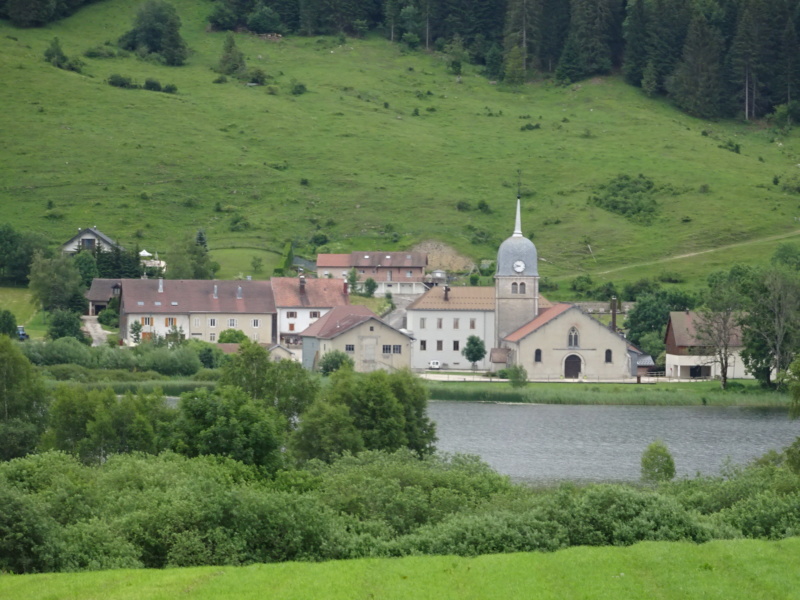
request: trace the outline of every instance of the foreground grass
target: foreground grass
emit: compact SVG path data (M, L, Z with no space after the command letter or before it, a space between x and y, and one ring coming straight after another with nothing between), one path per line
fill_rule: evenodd
M649 264L663 258L795 232L797 199L772 181L792 173L800 159L800 140L795 134L783 135L754 124L703 121L689 117L613 77L599 78L566 88L539 81L515 91L492 85L470 66L458 84L440 55L408 52L377 37L362 40L287 37L278 44L241 34L236 38L250 65L266 70L271 88L212 83L225 34L208 32L205 19L213 4L204 0L174 0L192 53L186 67L170 68L130 58L87 59L84 74L61 71L42 61L42 52L56 35L69 56L80 56L87 48L115 39L129 29L138 4L111 0L86 6L69 18L40 29L17 29L0 21L0 69L3 73L0 151L0 204L6 221L21 229L45 232L55 240L66 240L79 226L94 225L131 247L134 243L165 256L179 234L205 228L212 251L245 248L237 257L220 254L224 277L245 273L255 252L279 251L287 239L298 242L297 254L310 253L309 238L322 230L332 241L320 251L345 252L354 249L404 249L429 238L446 241L474 259L494 258L498 242L508 235L512 224L517 169L523 170L525 234L535 235L543 275L567 280L582 272L621 282L674 267ZM619 173L643 174L673 190L659 198L662 207L654 225L640 225L587 203L588 196ZM686 272L687 284L698 283L717 265L729 266L730 255L720 253L676 261L674 269ZM104 82L112 73L178 85L178 95L112 88ZM779 241L773 240L738 250L734 255L751 264L769 256ZM290 91L294 80L306 84L309 93L294 97ZM249 228L231 232L233 217L246 217ZM719 147L735 139L741 155ZM474 210L481 199L489 203L491 213ZM470 202L473 211L456 211L458 201ZM524 124L537 124L539 129L521 131Z
M778 599L800 598L800 573L797 569L797 558L800 554L800 537L773 542L749 540L720 541L704 544L647 542L624 548L572 548L550 554L532 553L482 556L472 559L452 557L415 557L399 559L372 559L311 564L289 563L240 567L203 567L199 568L13 576L0 576L0 595L6 600L94 600L153 600L183 598L188 600L269 598L273 600L323 598L327 600L368 598L430 600L503 599L515 598L563 600L567 598L620 599L669 599L696 598L729 600Z
M606 383L602 384L590 383L530 383L523 388L513 388L507 382L449 382L427 381L431 397L435 400L458 400L467 401L586 405L643 405L666 406L760 406L789 407L790 399L787 394L759 389L754 382L744 382L742 388L725 391L719 390L719 383L714 381L690 383L665 383L645 385Z

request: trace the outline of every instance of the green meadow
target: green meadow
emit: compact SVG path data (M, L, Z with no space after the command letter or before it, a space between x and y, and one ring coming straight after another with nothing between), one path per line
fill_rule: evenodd
M94 600L153 600L183 598L188 600L253 599L370 599L459 600L524 598L534 600L575 598L621 600L634 599L782 600L800 597L797 558L800 553L800 537L771 542L748 540L712 542L701 545L687 543L647 542L624 548L572 548L549 554L537 553L480 556L473 558L447 557L411 557L399 559L371 559L310 564L290 563L229 567L209 567L157 570L127 570L66 574L0 576L0 593L7 600Z
M567 88L536 80L515 91L492 83L470 66L459 83L446 69L442 55L407 51L378 37L350 39L286 37L277 43L241 33L235 37L250 66L262 68L271 78L265 86L213 82L225 34L208 32L205 18L213 4L205 0L174 0L192 53L186 67L166 67L134 58L88 59L83 74L58 70L42 60L44 50L55 35L70 57L115 39L129 29L138 3L109 0L85 7L68 19L37 29L18 29L0 21L1 131L0 205L6 221L19 228L43 231L55 241L68 239L79 227L94 225L122 242L165 255L175 238L203 227L225 278L248 272L253 255L263 256L266 275L287 239L296 241L296 254L314 256L310 238L321 231L330 239L320 251L339 252L365 248L406 249L425 240L443 241L473 259L491 258L512 227L518 168L522 173L523 228L540 249L542 275L566 281L580 273L623 282L669 270L685 274L688 286L698 283L709 271L733 262L762 263L782 241L797 239L800 198L772 182L793 176L800 161L800 141L795 134L779 134L764 123L708 122L686 116L661 99L650 99L615 76L593 79ZM658 188L658 211L651 225L640 224L586 202L590 196L619 173L648 176ZM115 73L143 82L149 77L178 86L177 95L110 87L105 80ZM290 93L296 81L308 87L304 95ZM685 258L674 257L731 246L735 247ZM458 202L467 202L472 210L457 211ZM476 210L480 200L488 204L490 212ZM738 143L740 154L721 147Z

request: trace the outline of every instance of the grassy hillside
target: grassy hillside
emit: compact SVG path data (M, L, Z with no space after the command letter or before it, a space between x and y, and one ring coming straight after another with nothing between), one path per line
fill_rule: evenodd
M701 598L727 600L781 599L798 598L796 558L800 552L800 539L794 538L776 542L741 540L697 545L682 543L643 543L627 548L574 548L550 554L521 554L482 556L471 559L451 557L425 557L304 564L292 563L243 567L210 567L156 571L112 571L91 573L0 577L0 593L8 600L69 599L138 600L182 597L191 600L233 598L239 600L268 597L274 600L324 598L331 600L363 598L461 600L498 598L561 599L565 598L654 599Z
M267 274L275 252L289 238L305 244L318 228L329 236L328 252L364 248L403 249L430 238L447 242L474 259L491 258L512 228L517 169L523 170L523 230L533 236L543 260L541 274L566 279L585 271L620 282L673 269L698 280L710 269L738 260L750 262L768 258L778 241L771 236L797 233L800 196L785 193L772 179L798 171L800 140L779 135L760 124L709 123L683 115L664 102L648 98L616 77L595 79L567 88L536 82L515 93L493 84L469 69L460 84L447 72L441 56L407 52L381 39L288 38L276 43L241 34L236 37L251 66L261 67L273 78L268 87L248 87L239 83L212 84L224 34L207 32L205 18L212 5L206 0L175 0L192 54L186 66L174 69L130 58L87 59L83 75L59 70L42 61L43 50L56 35L69 56L118 37L130 27L137 3L109 0L84 8L70 18L41 29L20 30L0 21L0 104L0 158L0 205L4 220L66 240L79 226L94 225L125 243L165 252L176 235L204 227L213 250L247 248L219 256L229 277L246 268L254 255L263 256ZM656 196L660 208L652 224L645 226L587 203L587 197L618 174L645 175L663 190ZM104 81L113 73L178 85L178 95L109 87ZM654 265L664 258L744 243L733 248ZM241 214L252 226L244 231L230 231L231 220ZM297 96L290 93L294 81L305 83L309 93ZM474 209L482 199L491 207L491 215ZM457 212L458 201L468 202L474 210ZM739 154L722 147L739 143Z

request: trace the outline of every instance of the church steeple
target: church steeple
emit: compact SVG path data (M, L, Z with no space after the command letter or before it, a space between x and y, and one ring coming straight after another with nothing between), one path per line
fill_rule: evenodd
M515 228L513 233L513 237L523 237L521 227L521 219L520 198L519 194L517 198L516 213L516 217Z

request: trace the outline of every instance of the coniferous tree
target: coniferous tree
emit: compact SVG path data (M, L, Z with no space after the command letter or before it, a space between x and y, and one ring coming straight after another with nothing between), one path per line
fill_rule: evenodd
M557 66L569 33L570 17L570 10L569 3L562 0L541 0L543 5L540 32L539 55L537 59L538 68L547 72L553 72Z
M188 49L179 32L181 25L181 21L174 6L162 0L150 0L139 8L134 23L134 28L119 38L119 43L123 48L145 54L159 54L167 65L174 66L182 65L188 56Z
M626 46L624 71L627 82L641 87L645 72L650 62L648 52L647 20L645 4L645 0L633 0L628 6L628 14L624 24L624 31Z
M537 57L539 53L540 41L540 22L542 14L541 0L509 0L506 13L505 47L507 51L516 45L521 49L524 67L526 71L531 65L530 57Z
M667 78L672 74L680 59L691 17L687 0L654 0L650 6L650 12L647 16L648 30L648 60L652 63L657 92L666 91L665 83Z
M570 34L577 49L578 62L581 73L580 78L594 74L604 74L610 72L612 65L611 32L613 27L614 5L616 0L571 0L571 11Z
M504 63L504 81L509 85L515 86L524 83L525 79L524 56L521 46L514 46L511 50L507 52Z
M760 74L762 66L759 48L760 27L749 3L746 3L740 17L735 38L732 43L729 60L732 73L732 81L738 89L737 95L741 100L745 120L751 119L755 113L755 108L760 90Z
M226 36L222 53L217 70L221 73L227 75L232 75L242 73L246 70L246 62L243 54L238 48L236 44L234 34L230 31ZM200 233L198 231L198 241Z
M785 28L781 39L780 56L776 81L779 92L778 103L789 103L795 100L795 94L800 82L800 46L793 20L787 19Z
M689 113L702 118L712 118L720 116L723 87L722 82L722 63L723 41L718 31L709 25L704 15L698 13L691 23L684 47L682 60L666 85L675 103Z
M557 80L563 83L568 83L580 80L585 74L579 48L579 45L575 35L570 35L567 40L555 72L555 76Z

